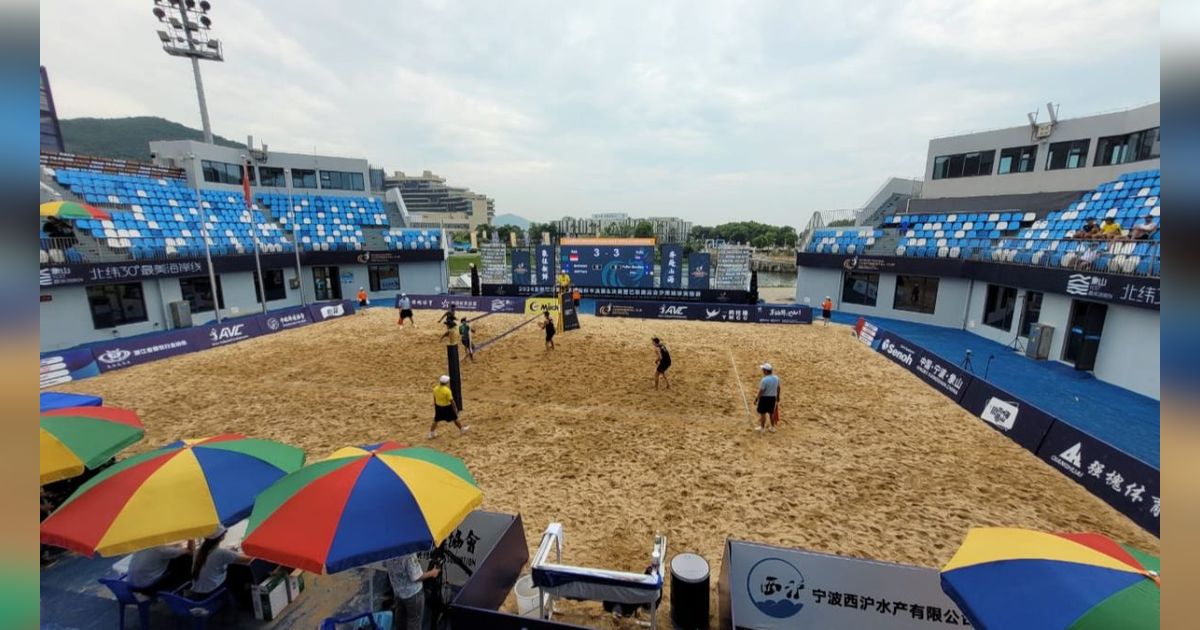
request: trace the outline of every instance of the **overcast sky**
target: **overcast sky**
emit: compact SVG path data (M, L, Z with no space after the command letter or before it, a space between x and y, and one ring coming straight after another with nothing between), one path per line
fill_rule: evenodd
M888 176L921 176L929 138L965 131L1025 124L1025 113L1057 101L1063 118L1145 104L1159 99L1159 3L1142 0L1008 0L669 2L381 1L213 0L213 33L225 43L226 62L201 64L214 132L237 141L250 134L279 150L365 157L375 166L409 172L428 169L495 198L498 213L515 213L536 221L599 212L681 216L701 224L750 219L800 226L814 209L859 207ZM197 128L201 127L189 63L161 52L151 0L57 0L41 4L41 51L61 117L156 115Z

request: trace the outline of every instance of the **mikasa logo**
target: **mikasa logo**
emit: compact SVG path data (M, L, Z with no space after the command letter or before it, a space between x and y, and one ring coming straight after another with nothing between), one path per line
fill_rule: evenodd
M907 366L911 366L913 359L912 355L903 351L888 339L885 339L881 344L880 348L883 352L897 361L902 363Z

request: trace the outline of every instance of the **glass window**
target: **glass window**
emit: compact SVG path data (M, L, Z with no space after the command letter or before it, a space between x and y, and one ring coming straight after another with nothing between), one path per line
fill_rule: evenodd
M878 273L845 272L842 299L842 303L864 305L872 307L876 306L879 277Z
M120 325L144 322L148 319L144 301L143 288L141 282L90 286L86 288L94 329L112 328Z
M369 265L369 282L371 291L377 291L400 290L400 281L398 265Z
M1026 296L1019 328L1019 336L1029 337L1031 326L1039 321L1043 296L1042 292L1026 291Z
M1012 321L1017 292L1015 288L989 284L988 286L982 321L986 325L1006 331L1010 330Z
M1021 146L1001 150L999 163L997 171L998 174L1019 173L1032 172L1036 163L1037 145Z
M228 184L241 185L242 181L242 169L241 165L207 160L202 160L201 164L204 181L208 182ZM249 177L251 186L255 184L254 169L249 169Z
M263 279L263 284L268 302L273 301L286 299L286 289L284 277L284 273L282 269L275 269L273 270L264 270ZM258 272L254 271L252 275L256 297L256 302L262 302L262 295L259 288Z
M933 179L955 178L987 175L991 174L995 156L995 150L981 151L935 157Z
M1123 135L1103 137L1098 140L1097 151L1095 162L1095 166L1104 166L1157 158L1159 157L1159 128L1154 128Z
M292 175L293 187L298 188L317 188L316 170L296 169L291 169Z
M1046 170L1054 170L1080 168L1085 166L1090 145L1090 139L1083 139L1050 144L1047 155Z
M283 188L287 185L283 168L273 167L267 167L263 166L258 169L262 186L277 187Z
M214 310L214 298L210 279L208 275L185 277L179 279L182 299L188 301L192 313ZM217 298L223 307L224 302L220 276L217 276Z
M361 173L353 172L327 171L323 169L320 173L321 189L350 190L364 190L364 180Z
M939 279L935 277L897 275L893 309L930 314L934 313L937 297Z

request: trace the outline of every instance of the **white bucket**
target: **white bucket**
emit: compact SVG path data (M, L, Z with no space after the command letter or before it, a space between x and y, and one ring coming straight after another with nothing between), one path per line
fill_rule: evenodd
M514 587L514 591L517 602L518 614L522 616L536 616L538 613L538 598L541 590L535 587L531 575L523 575L517 581Z

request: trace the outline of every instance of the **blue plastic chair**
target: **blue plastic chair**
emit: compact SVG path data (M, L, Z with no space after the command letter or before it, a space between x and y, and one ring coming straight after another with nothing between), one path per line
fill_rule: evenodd
M116 598L119 608L119 629L124 630L125 626L125 611L128 606L135 606L138 611L139 625L142 630L150 630L149 609L156 599L153 595L135 592L129 582L124 579L101 578L98 581L112 592Z
M389 630L392 626L392 611L381 611L373 613L363 613L338 617L330 617L323 620L319 630L338 630L338 627L346 625L350 628L370 628L374 630Z
M206 627L207 621L227 604L232 603L232 594L223 587L215 591L205 599L201 601L190 600L176 593L164 592L159 592L158 596L166 603L172 614L181 620L190 620L190 627L194 630L202 630Z

